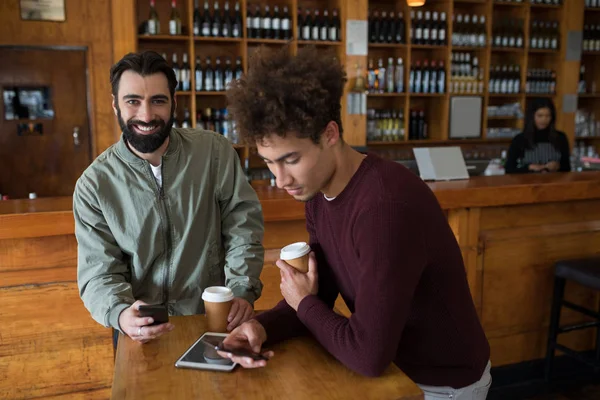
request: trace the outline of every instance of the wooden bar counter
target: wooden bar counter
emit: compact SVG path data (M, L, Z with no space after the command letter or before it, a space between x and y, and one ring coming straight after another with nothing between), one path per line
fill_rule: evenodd
M175 361L207 330L206 317L197 315L173 317L169 320L176 326L173 331L150 343L142 345L124 336L120 336L115 361L115 371L111 398L115 400L138 399L150 400L177 399L239 399L250 400L267 399L326 400L355 398L359 394L361 399L418 400L423 399L422 391L394 365L390 365L381 377L373 378L363 377L347 369L310 337L296 338L274 346L275 356L265 368L247 369L238 366L231 372L219 372L174 368Z
M552 288L552 263L558 259L589 256L600 252L600 172L587 172L489 177L476 177L466 181L429 183L447 216L462 251L471 291L492 350L492 365L497 366L542 358L544 354ZM70 198L0 201L0 394L0 398L23 398L61 395L68 399L97 399L110 397L113 372L113 358L111 331L96 324L83 307L76 284L76 244ZM304 205L294 200L284 192L268 187L256 187L265 215L265 267L261 277L265 285L263 295L256 305L257 309L268 309L280 299L278 270L273 264L282 245L307 238L304 223ZM567 287L567 299L592 307L599 306L599 296L583 288L573 285ZM594 331L563 334L565 343L579 349L592 348ZM580 321L582 317L564 310L563 322ZM347 313L342 304L338 302L338 309Z

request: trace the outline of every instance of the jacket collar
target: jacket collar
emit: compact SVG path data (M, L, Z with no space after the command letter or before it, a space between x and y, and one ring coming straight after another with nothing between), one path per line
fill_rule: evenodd
M119 141L116 145L116 150L120 158L127 162L131 164L141 164L146 163L146 160L141 159L136 155L129 149L124 137L122 133ZM179 152L181 146L181 140L180 133L175 129L171 129L169 136L169 143L166 151L162 158L174 156Z

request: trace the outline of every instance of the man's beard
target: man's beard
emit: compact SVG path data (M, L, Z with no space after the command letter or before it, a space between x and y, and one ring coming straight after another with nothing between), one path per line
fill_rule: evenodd
M144 122L139 120L131 119L125 123L121 115L120 109L117 105L117 115L119 124L127 143L136 150L145 154L154 152L161 146L162 146L168 137L174 123L173 110L171 110L171 117L167 123L162 120L156 119L149 122ZM158 126L160 128L157 131L151 134L147 135L138 134L134 129L133 125L144 127Z

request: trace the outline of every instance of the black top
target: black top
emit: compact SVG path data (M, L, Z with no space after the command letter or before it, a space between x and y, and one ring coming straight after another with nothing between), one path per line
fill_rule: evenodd
M505 168L506 173L522 173L535 172L528 169L530 164L545 164L552 161L560 162L559 172L567 172L571 170L570 163L570 155L568 139L564 133L560 131L556 131L558 138L558 149L550 141L548 128L535 132L533 148L530 146L523 132L514 137L509 148Z

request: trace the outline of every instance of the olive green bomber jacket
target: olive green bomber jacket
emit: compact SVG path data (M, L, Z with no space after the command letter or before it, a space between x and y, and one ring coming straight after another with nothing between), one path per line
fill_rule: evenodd
M225 138L213 132L189 129L171 129L169 146L162 159L162 187L158 186L148 162L137 157L128 148L123 138L100 155L86 170L77 182L73 198L76 237L78 242L78 282L81 298L94 319L102 325L119 329L118 319L121 312L138 299L150 304L166 303L171 315L191 315L205 312L201 295L205 287L224 284L232 289L235 296L244 298L252 303L261 295L262 285L259 279L263 264L264 249L261 245L264 231L261 206L256 194L247 181L235 151Z

